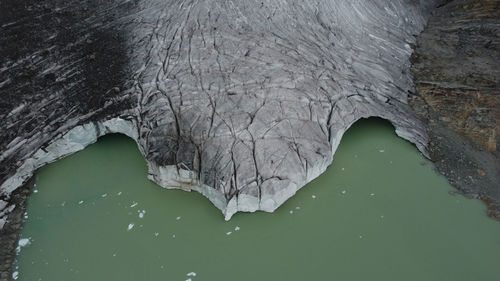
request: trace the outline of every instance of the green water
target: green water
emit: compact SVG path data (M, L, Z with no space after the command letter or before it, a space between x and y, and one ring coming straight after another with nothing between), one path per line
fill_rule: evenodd
M453 190L412 145L395 136L392 126L378 120L357 122L346 134L328 171L301 190L274 213L239 213L226 223L221 213L205 198L197 193L162 189L146 179L146 166L133 141L123 136L108 136L83 151L43 168L37 175L35 192L29 199L27 219L20 238L30 238L30 244L22 248L17 262L18 280L86 280L207 280L212 281L235 280L476 280L500 280L500 223L486 217L484 203L448 193ZM197 276L188 276L193 271Z

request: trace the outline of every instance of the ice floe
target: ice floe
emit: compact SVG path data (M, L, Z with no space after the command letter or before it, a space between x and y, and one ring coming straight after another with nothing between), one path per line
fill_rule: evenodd
M24 247L30 244L31 242L30 238L23 238L19 240L18 245L20 247Z
M145 210L138 210L138 212L139 218L143 218L146 212Z

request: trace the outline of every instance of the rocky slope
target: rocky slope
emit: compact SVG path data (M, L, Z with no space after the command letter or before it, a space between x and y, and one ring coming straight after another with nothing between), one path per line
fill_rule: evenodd
M450 182L468 196L481 198L488 204L490 216L500 219L500 98L500 1L481 0L481 1L461 0L448 3L435 10L424 32L419 36L416 48L412 58L413 64L412 69L416 84L416 95L410 98L410 104L428 125L431 142L429 148L430 154L440 172L447 176Z

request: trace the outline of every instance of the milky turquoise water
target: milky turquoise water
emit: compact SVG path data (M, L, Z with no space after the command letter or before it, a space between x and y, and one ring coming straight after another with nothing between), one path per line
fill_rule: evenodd
M235 280L474 280L500 280L500 223L486 217L484 203L448 193L454 189L443 178L434 172L431 164L420 155L416 148L396 136L391 126L379 120L357 122L345 135L327 172L303 188L274 213L239 213L226 223L221 213L205 198L197 193L163 189L146 179L146 165L133 141L121 135L107 136L85 150L43 168L37 174L35 192L29 199L26 222L20 237L31 241L21 251L17 261L18 280L121 280L207 280L212 281Z

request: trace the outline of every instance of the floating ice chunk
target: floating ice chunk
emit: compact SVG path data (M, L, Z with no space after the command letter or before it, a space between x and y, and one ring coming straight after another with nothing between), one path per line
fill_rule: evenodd
M157 232L154 233L155 237L158 237L159 233Z
M346 169L342 167L341 170L344 171Z
M17 280L19 276L19 272L18 271L14 271L16 272L13 272L12 277L14 280Z
M315 199L316 199L316 195L312 195L312 198Z
M114 254L111 256L116 257L116 253L112 253Z
M139 218L143 218L146 212L145 210L138 210L139 216Z
M123 193L121 191L116 194L119 196Z
M133 208L137 206L139 204L137 202L133 201L132 205L129 206L132 208Z
M19 247L24 247L30 244L31 242L30 238L24 238L20 239L18 243Z
M227 234L225 235L231 235L233 233L230 231L225 233Z
M293 214L293 210L290 210L289 213L292 214Z
M33 190L34 193L38 193L38 190L36 189Z
M384 149L380 149L379 152L382 153L386 151Z
M107 193L103 194L100 196L103 197L103 198L107 196Z
M294 208L297 210L300 210L300 207L298 206Z
M234 230L237 231L241 230L240 229L239 225L238 227L237 225Z
M342 193L344 195L348 192L346 190L342 190L341 194Z
M186 274L188 276L195 277L197 274L195 272L191 272Z
M66 203L66 201L65 201L61 203L61 206L64 207Z
M77 203L80 204L84 203L84 201L82 200Z
M128 226L127 230L130 231L134 226L133 222L132 224L131 222Z
M175 220L180 220L181 218L181 216L179 216L175 218L177 219Z
M174 238L176 238L176 235L174 234L171 236Z
M372 193L371 192L370 196L374 196L376 194Z
M189 278L184 281L193 281L191 280L193 279Z

